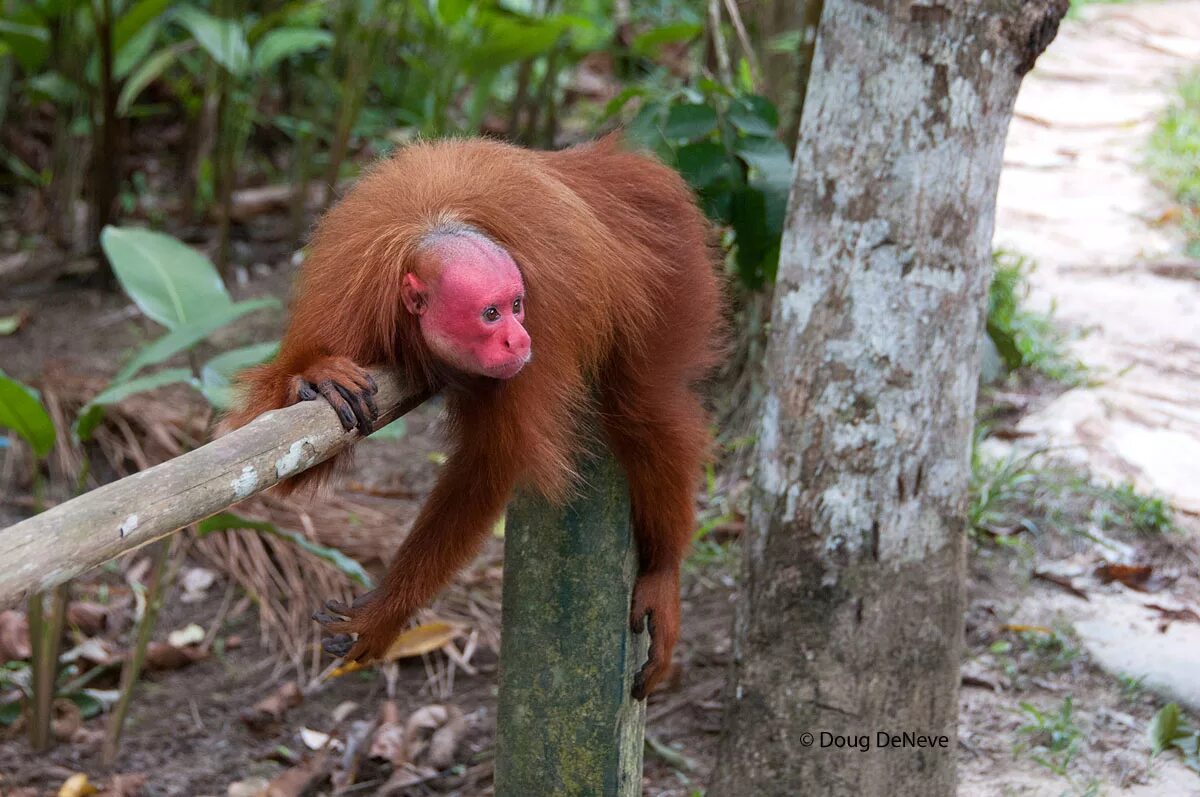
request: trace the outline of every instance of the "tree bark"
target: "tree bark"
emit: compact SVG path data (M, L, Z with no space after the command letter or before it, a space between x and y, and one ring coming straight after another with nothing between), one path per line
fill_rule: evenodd
M768 388L757 436L756 467L724 730L710 797L821 795L949 795L954 793L957 701L964 598L964 508L996 194L1005 136L1020 80L1056 32L1068 0L966 0L918 3L877 0L825 0L804 111L766 359ZM933 747L880 747L879 733L934 736ZM834 745L833 734L854 739L852 747Z

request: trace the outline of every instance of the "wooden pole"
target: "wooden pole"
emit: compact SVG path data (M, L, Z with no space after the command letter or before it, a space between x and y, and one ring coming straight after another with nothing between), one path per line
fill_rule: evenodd
M520 496L509 509L505 533L502 641L495 783L496 797L528 797L532 795L628 797L641 794L644 704L630 697L633 676L645 658L647 643L629 630L630 595L637 569L637 557L629 521L629 505L626 483L613 459L606 454L582 465L583 489L569 505L559 508L528 496Z
M264 414L246 426L193 451L77 497L0 532L0 608L13 603L25 593L47 590L115 557L173 533L334 456L360 439L357 432L344 432L334 410L324 401L311 401ZM428 396L410 396L390 374L377 373L379 428L423 402Z

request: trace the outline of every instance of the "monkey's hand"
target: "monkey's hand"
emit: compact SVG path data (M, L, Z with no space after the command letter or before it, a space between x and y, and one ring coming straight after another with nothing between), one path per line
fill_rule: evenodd
M357 597L349 607L337 600L328 600L325 605L326 611L314 613L313 619L334 635L323 640L323 648L329 653L346 659L365 663L383 658L394 639L402 629L407 617L396 618L393 614L380 611L386 607L386 599L381 600L377 592L373 591Z
M368 435L373 431L378 412L374 397L379 389L369 373L346 357L324 357L291 379L290 390L293 402L314 400L322 396L335 410L345 430L349 431L357 427L361 435Z
M671 670L672 653L678 637L680 617L679 598L679 580L677 572L660 571L644 573L638 577L633 592L630 622L631 631L641 633L645 627L651 636L647 660L635 677L632 689L632 697L642 701Z

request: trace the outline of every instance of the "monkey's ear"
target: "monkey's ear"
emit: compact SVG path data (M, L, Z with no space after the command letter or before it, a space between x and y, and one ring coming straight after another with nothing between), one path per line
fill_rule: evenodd
M415 315L420 316L424 314L428 306L426 286L420 278L411 272L404 275L401 290L402 299L407 309Z

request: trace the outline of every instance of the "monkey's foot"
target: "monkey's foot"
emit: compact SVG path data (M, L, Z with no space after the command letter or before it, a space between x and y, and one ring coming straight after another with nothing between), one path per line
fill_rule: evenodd
M649 632L650 642L647 660L634 678L631 694L635 699L643 700L672 670L672 654L679 632L679 595L678 574L670 572L642 573L635 584L630 615L630 628L635 633L641 633L645 629Z
M334 635L323 640L322 646L328 653L351 661L368 662L383 658L396 634L399 624L378 621L370 611L376 597L376 592L369 592L356 598L349 607L337 600L328 600L325 605L326 611L314 613L311 617Z
M326 357L292 379L292 390L296 400L308 401L323 397L335 410L345 430L349 431L356 428L363 435L369 435L374 429L374 422L379 417L374 397L379 388L370 374L346 357Z

